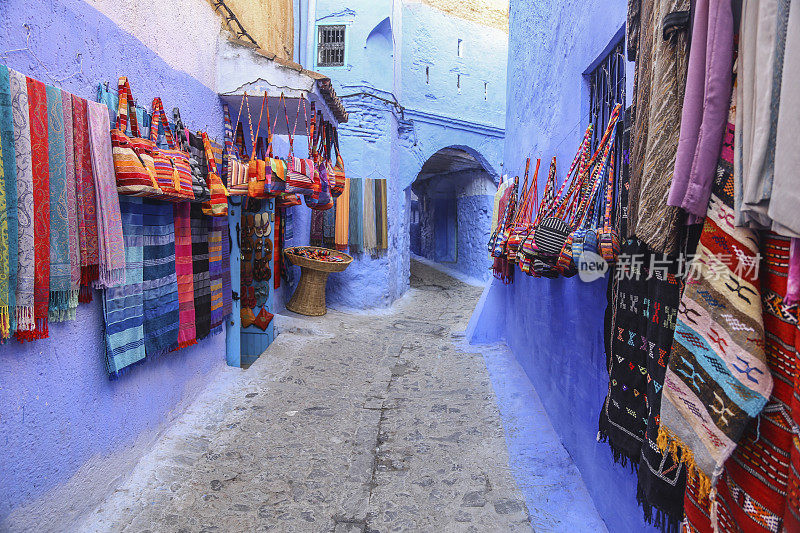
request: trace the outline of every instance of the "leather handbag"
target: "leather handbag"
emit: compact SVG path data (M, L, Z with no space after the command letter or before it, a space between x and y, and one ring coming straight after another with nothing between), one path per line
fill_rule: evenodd
M155 97L152 104L152 120L150 132L150 140L157 145L160 135L160 127L163 122L163 130L166 148L156 147L153 152L153 157L158 184L162 192L160 199L174 201L194 200L194 194L192 188L192 174L188 153L177 148L160 98Z
M228 215L228 194L226 189L217 173L217 168L216 160L209 137L204 131L201 135L204 145L206 158L208 162L208 176L207 181L209 189L209 199L203 203L202 210L205 215L209 216L220 217Z
M138 122L129 83L126 77L120 77L118 85L118 107L115 128L111 130L112 151L118 194L147 197L158 197L163 193L157 181L153 157L156 144L148 139L140 137ZM130 116L132 137L126 134L128 120Z
M225 170L223 174L226 178L226 184L229 194L239 196L248 194L247 165L243 162L240 154L234 142L234 132L236 128L232 127L231 122L228 105L223 103L225 156L223 165ZM237 118L237 128L238 128L244 102L243 97Z

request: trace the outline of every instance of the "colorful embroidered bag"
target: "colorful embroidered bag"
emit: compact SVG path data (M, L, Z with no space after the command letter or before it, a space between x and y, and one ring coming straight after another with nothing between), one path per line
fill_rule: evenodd
M345 189L345 185L346 175L339 145L338 130L330 124L326 124L328 139L328 144L332 141L336 152L336 163L334 166L331 161L332 151L330 146L328 146L327 155L328 162L332 165L328 173L329 182L331 189L331 195L335 198L339 197Z
M192 173L189 161L189 153L176 148L173 136L160 98L155 97L152 104L152 121L150 131L150 139L154 144L158 145L160 126L163 120L163 130L167 148L156 148L153 152L153 157L157 180L162 193L159 199L173 201L194 200L194 194L192 188Z
M155 143L147 139L140 137L139 127L129 83L126 77L120 77L118 87L118 108L115 128L111 130L112 150L118 193L125 195L149 197L158 197L162 192L157 181L153 158ZM128 117L131 121L131 138L126 134Z
M333 208L333 198L330 193L330 189L326 166L321 162L325 159L320 155L323 147L319 144L323 136L322 117L321 111L315 120L315 106L312 102L312 111L311 136L309 150L315 165L315 180L319 180L319 190L314 192L311 196L306 196L305 199L306 206L315 210L327 210Z
M208 176L207 181L210 193L210 198L203 204L202 209L203 213L208 216L219 217L228 216L228 193L221 179L217 173L218 169L213 149L210 141L206 132L201 134L204 145L206 158L208 162Z
M286 193L304 195L312 195L319 186L318 181L315 185L315 168L312 160L295 157L293 149L294 143L294 137L300 112L300 106L302 101L305 122L308 131L309 126L305 104L305 98L301 96L298 106L293 131L289 133L290 152L286 160L287 167L286 174L285 189ZM282 93L281 98L285 113L287 128L287 132L289 129L288 111L286 105L285 97Z
M236 127L232 127L228 105L223 103L225 156L224 163L227 189L231 196L238 196L247 195L248 191L247 168L247 164L243 163L241 155L234 141L234 131L239 127L239 123L245 100L246 93L241 102L239 112L237 116L237 123Z

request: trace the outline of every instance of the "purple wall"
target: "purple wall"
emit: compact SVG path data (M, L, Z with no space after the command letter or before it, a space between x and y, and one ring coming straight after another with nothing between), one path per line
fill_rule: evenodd
M225 335L218 335L188 349L165 355L132 368L117 381L107 379L102 345L102 314L96 294L94 303L79 306L77 321L50 325L50 338L22 345L13 340L0 348L0 453L0 530L4 519L12 510L41 496L68 480L86 461L99 458L113 465L115 454L131 446L141 435L153 435L181 403L191 400L222 367L225 359ZM185 122L193 129L207 128L212 136L222 141L222 117L216 94L190 76L173 69L141 43L81 0L4 0L0 30L2 50L25 47L25 22L31 26L31 48L55 78L62 78L78 70L76 53L83 53L83 73L61 83L62 88L86 98L94 98L98 81L109 81L114 85L119 75L128 75L135 96L142 104L160 95L167 110L179 104ZM32 56L25 53L10 53L7 66L50 84L50 79Z

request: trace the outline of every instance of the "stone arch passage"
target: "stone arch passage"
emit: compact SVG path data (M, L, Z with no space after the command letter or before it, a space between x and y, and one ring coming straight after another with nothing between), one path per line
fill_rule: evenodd
M488 280L490 263L485 248L489 237L494 195L498 187L492 175L474 154L457 145L441 149L427 159L407 192L409 204L409 242L411 253L439 263L466 276L483 281Z

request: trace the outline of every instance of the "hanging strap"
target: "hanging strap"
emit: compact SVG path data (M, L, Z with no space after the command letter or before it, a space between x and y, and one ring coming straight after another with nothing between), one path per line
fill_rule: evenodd
M603 227L610 231L611 227L611 215L614 201L615 181L615 155L612 151L609 166L609 172L608 185L606 190L605 203L605 214L604 216Z
M269 103L268 96L266 92L264 94L267 114L266 118L267 122L267 141L266 158L272 158L273 154L273 130L271 126Z
M159 124L163 119L164 127L164 133L167 144L169 148L174 150L176 148L174 138L160 98L158 97L153 99L152 107L153 113L150 135L150 140L157 143L158 137Z
M530 164L530 158L527 158L522 188L520 192L523 196L522 201L517 204L516 209L513 220L513 225L515 225L521 220L521 216L524 210L527 199L528 191L531 189L528 185L529 170Z
M124 133L127 129L128 116L130 116L131 130L134 137L140 137L140 133L133 99L129 83L127 77L121 76L118 81L118 101L117 124L117 128Z

